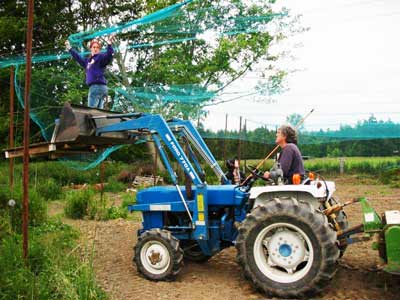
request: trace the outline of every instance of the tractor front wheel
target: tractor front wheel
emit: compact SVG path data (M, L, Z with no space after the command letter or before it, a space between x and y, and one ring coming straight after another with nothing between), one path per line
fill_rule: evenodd
M326 217L309 203L300 202L293 198L276 198L254 209L246 218L240 227L236 245L238 252L238 261L241 266L245 276L256 288L271 296L277 296L283 298L293 298L309 296L321 291L324 286L331 280L336 270L336 262L339 256L339 250L336 243L336 234L327 221Z
M138 272L148 279L156 281L173 281L183 267L183 251L179 245L179 240L174 237L169 231L157 229L152 229L145 232L138 237L138 241L134 248L134 261L136 264Z

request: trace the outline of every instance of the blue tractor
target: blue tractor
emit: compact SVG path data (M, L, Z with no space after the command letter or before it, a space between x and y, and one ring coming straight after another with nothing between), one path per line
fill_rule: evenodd
M330 280L335 273L337 260L344 249L339 246L336 232L347 226L346 215L341 211L328 217L322 211L336 205L333 198L334 184L306 179L299 185L283 185L279 166L275 166L276 179L268 186L251 188L255 181L262 177L262 173L257 169L249 168L251 174L242 185L233 185L226 178L224 173L204 141L191 122L178 119L164 120L160 115L146 114L127 115L118 122L96 128L96 136L100 137L123 132L132 137L146 135L154 141L173 184L169 186L158 186L138 191L136 204L128 207L130 211L141 212L143 217L142 228L138 232L138 239L134 249L134 261L140 274L153 281L172 280L180 273L184 263L184 258L198 262L204 262L227 247L236 246L238 252L237 258L245 276L258 289L269 295L284 297L297 297L312 294L321 290ZM208 164L222 183L218 185L208 185L198 155ZM171 157L177 162L192 183L184 186L179 186L177 176L170 164Z
M134 249L134 261L140 274L151 280L173 280L183 267L184 258L197 262L205 262L224 248L235 246L237 250L237 260L241 267L244 275L254 287L268 295L286 298L305 297L320 292L329 282L335 273L338 259L350 242L363 241L367 237L377 237L373 246L378 251L385 265L384 270L396 274L400 274L400 211L388 211L381 217L373 210L366 199L360 199L363 210L363 223L349 228L343 207L355 201L340 204L334 199L335 183L324 180L322 176L307 178L297 185L285 185L282 179L282 171L277 164L269 171L274 180L265 186L252 186L263 175L257 168L249 168L250 174L242 185L234 185L229 182L206 144L190 121L175 119L166 121L159 115L136 113L121 114L97 109L71 105L65 103L50 142L30 145L30 154L35 155L48 153L55 156L92 151L112 145L130 144L152 139L157 147L173 185L147 188L137 193L137 204L129 206L129 210L141 212L143 216L142 228L138 232L138 239ZM205 174L198 159L199 155L211 168L222 183L218 185L207 185ZM177 161L189 180L185 186L180 186L170 162L171 157ZM6 157L17 157L22 155L22 148L6 150ZM361 239L353 236L360 233L365 234Z

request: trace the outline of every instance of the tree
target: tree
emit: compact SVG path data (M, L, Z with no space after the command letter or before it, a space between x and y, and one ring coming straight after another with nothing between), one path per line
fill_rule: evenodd
M295 127L299 124L302 119L302 116L300 114L294 113L286 117L286 122L294 127ZM303 123L296 129L299 131L304 130L304 123Z
M55 0L53 1L35 1L35 12L33 34L33 50L34 54L43 53L47 51L55 51L67 36L69 32L77 31L78 25L74 20L73 5L72 1ZM27 1L4 0L0 2L0 60L18 55L22 55L25 49L25 36L27 20ZM0 145L7 145L8 128L9 96L9 69L0 69L0 113L2 121L0 125ZM48 71L46 79L50 77ZM18 103L15 108L20 109ZM45 101L42 105L48 105Z
M206 39L189 40L185 42L145 48L138 50L127 49L116 54L113 69L109 74L110 87L129 89L154 85L167 86L189 84L218 91L240 78L251 69L254 64L265 60L267 72L274 78L273 86L278 86L286 73L271 65L279 58L267 54L272 41L277 41L283 38L284 34L278 31L275 36L265 32L228 35L217 38L213 45ZM35 7L34 54L53 49L64 51L64 40L79 29L91 30L138 18L177 2L179 0L151 0L147 1L103 0L95 1L85 0L37 1ZM244 0L235 0L230 2L205 0L193 2L180 16L163 21L161 29L174 28L175 32L156 31L151 34L146 30L125 32L118 35L118 41L121 45L134 42L142 44L180 37L197 37L189 32L194 28L201 28L209 24L216 24L216 31L224 28L229 20L225 23L233 8L243 15L254 16L271 13L271 1L262 1L257 5L249 7ZM68 100L74 103L85 101L86 90L83 83L83 74L73 61L59 61L46 64L37 64L33 73L32 102L36 107L57 106ZM1 54L17 54L23 51L26 7L25 2L18 2L15 8L15 1L8 0L0 2L0 34L1 49L6 49ZM148 105L136 98L131 104L132 108L137 110L161 113L166 117L175 116L182 112L185 118L197 119L201 113L201 104L196 105L181 103L165 103L153 101ZM8 72L0 70L1 90L7 90L2 82L8 82ZM0 129L0 137L5 141L6 129L3 124ZM8 103L8 94L1 93L1 103ZM9 108L2 104L0 113L7 113ZM53 122L53 116L46 115L48 121Z

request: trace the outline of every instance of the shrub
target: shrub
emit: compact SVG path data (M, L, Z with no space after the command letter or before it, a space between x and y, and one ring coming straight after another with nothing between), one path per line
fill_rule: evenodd
M1 244L1 240L10 235L12 231L11 230L11 225L9 220L10 219L6 217L8 216L1 216L0 214L0 242Z
M36 191L32 190L30 193L29 198L29 220L30 220L29 224L33 226L38 226L45 222L47 219L47 204L43 197L40 196Z
M105 213L102 219L105 220L111 220L121 218L127 218L128 214L128 212L126 208L120 207L112 206L108 208L107 208Z
M105 185L104 187L104 191L107 192L120 192L125 190L126 186L124 183L120 182L114 178L112 176Z
M385 184L389 184L393 187L395 188L399 188L400 186L400 167L393 167L395 168L391 168L387 169L381 173L379 178L382 183Z
M8 190L0 194L0 207L5 213L7 210L7 216L11 213L11 225L13 229L19 232L21 230L22 220L21 216L22 214L22 206L23 196L22 191L20 187L16 187L12 196ZM45 200L34 190L30 187L29 194L29 226L38 226L47 220L47 204ZM16 203L12 209L9 208L8 203L9 199L14 199Z
M47 178L41 183L37 186L37 191L44 199L49 200L54 200L62 198L63 191L62 190L62 185L58 183L52 178Z
M66 205L64 211L66 216L75 219L81 219L89 215L93 215L93 207L95 207L94 198L94 192L89 189L80 189L82 190L71 191L66 194Z
M11 196L10 194L9 187L7 186L0 186L0 208L2 209L6 209L8 206L8 201L9 201Z
M136 193L123 193L122 195L121 193L122 202L121 207L125 209L127 209L129 205L137 203L136 202Z

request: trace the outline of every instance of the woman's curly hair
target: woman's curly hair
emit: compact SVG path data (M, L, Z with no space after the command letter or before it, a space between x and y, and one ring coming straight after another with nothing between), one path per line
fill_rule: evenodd
M292 126L288 125L282 125L278 130L280 131L282 135L286 137L286 142L288 143L292 143L297 145L298 140L297 139L297 133L295 129Z

